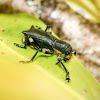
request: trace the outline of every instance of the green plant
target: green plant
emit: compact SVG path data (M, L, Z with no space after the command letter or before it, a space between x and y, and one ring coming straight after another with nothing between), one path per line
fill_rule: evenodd
M100 91L100 85L96 80L83 66L77 59L75 56L72 56L71 60L65 63L64 63L68 70L69 70L70 74L71 81L69 83L65 81L65 76L66 74L60 64L58 65L54 64L57 62L57 57L56 53L53 55L46 55L41 52L40 51L37 57L36 57L32 63L26 64L19 63L20 60L29 60L33 55L36 51L36 50L29 47L26 49L17 48L13 43L17 43L22 44L22 38L23 34L21 32L30 28L31 25L37 25L41 27L44 30L46 26L43 22L31 15L25 13L21 13L19 14L0 14L0 89L0 95L1 93L0 99L2 100L6 99L7 100L9 99L16 100L22 99L27 100L52 100L50 99L59 100L67 100L65 99L72 100L99 100L100 96L99 97Z

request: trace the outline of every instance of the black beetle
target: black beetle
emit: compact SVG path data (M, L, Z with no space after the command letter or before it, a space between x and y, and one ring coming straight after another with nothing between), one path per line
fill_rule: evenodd
M31 59L30 61L21 61L19 62L25 63L32 62L36 55L37 55L38 51L41 51L45 53L46 54L53 54L55 50L56 52L57 50L57 56L58 62L55 64L58 64L60 62L65 70L66 72L66 81L70 82L68 81L70 81L69 74L69 72L66 68L62 62L61 55L64 54L65 54L65 58L64 56L63 60L66 61L70 59L72 54L76 54L77 53L73 50L72 49L71 45L63 41L58 39L51 34L52 32L50 26L48 25L46 29L44 30L46 31L41 30L41 28L36 29L34 26L31 26L31 28L29 30L21 32L24 34L22 40L23 43L25 43L25 46L14 43L15 45L22 48L26 48L27 44L28 45L32 47L37 49L37 51ZM50 32L47 32L47 28L48 30Z

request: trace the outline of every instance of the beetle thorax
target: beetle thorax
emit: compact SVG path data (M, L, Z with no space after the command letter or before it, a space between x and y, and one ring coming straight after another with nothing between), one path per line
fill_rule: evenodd
M59 51L63 54L65 54L66 51L71 52L72 51L72 47L67 43L61 40L56 40L54 45L54 49Z

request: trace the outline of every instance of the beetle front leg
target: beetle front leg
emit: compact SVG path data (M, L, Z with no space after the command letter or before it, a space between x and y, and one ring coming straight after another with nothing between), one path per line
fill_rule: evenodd
M68 81L69 83L70 79L69 76L69 72L66 68L64 64L63 65L60 55L61 54L57 54L58 63L57 61L56 65L60 62L65 70L66 72L66 81Z
M65 55L64 59L63 59L66 63L66 61L71 59L71 56L69 55Z

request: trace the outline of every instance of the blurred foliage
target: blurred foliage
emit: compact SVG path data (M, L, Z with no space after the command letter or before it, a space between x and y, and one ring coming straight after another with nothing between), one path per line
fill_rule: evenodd
M82 16L89 20L90 20L94 22L98 22L96 23L100 22L100 0L65 0L68 5L74 10Z
M29 60L33 56L36 51L36 50L29 47L26 49L19 48L14 45L14 43L23 44L21 40L23 35L21 32L25 30L28 30L31 26L32 25L36 26L37 25L43 29L44 31L46 27L46 26L43 22L31 15L23 13L18 13L20 14L0 14L0 65L0 91L1 97L0 95L0 100L5 100L3 99L10 100L34 100L32 99L39 100L62 100L60 99L67 100L65 99L74 100L99 100L100 96L100 85L95 79L80 63L76 58L75 56L72 56L71 60L67 62L63 62L68 69L70 73L70 76L71 80L69 83L65 81L65 76L66 74L64 70L61 65L61 64L56 65L57 59L57 54L55 53L52 55L48 55L44 54L41 52L39 52L33 63L25 64L19 63L20 60Z

